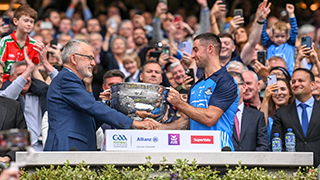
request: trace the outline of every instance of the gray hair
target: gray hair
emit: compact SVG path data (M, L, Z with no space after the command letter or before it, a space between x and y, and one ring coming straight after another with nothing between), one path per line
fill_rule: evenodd
M115 40L120 39L124 42L125 46L125 48L126 50L128 45L127 44L127 40L122 36L118 36L120 35L117 36L111 40L111 50L113 48Z
M170 69L171 71L174 67L175 68L181 64L180 61L177 61L170 64Z
M87 41L89 41L91 37L92 36L97 35L101 41L103 41L103 37L100 33L96 32L91 32L93 33L90 33L87 39Z
M301 35L305 35L311 32L315 32L315 30L316 30L314 26L310 24L305 24L301 26L300 29L300 33Z
M234 69L237 70L241 68L242 68L242 72L249 70L248 69L243 63L236 61L232 61L228 64L227 69L227 71L230 71L230 69Z
M129 24L133 25L132 21L128 19L125 19L124 21L123 19L119 25L119 29L121 29L125 23L131 23Z
M84 43L90 45L88 46L92 46L85 40L77 39L73 39L69 41L65 46L63 51L62 52L62 58L63 64L64 64L68 63L72 54L79 50L80 46L80 44Z
M257 84L258 80L259 81L258 77L256 73L250 70L245 70L247 71L243 71L242 73L247 72L251 73L253 76Z
M18 66L19 67L23 65L27 66L26 62L24 61L18 61L14 63L13 63L10 70L10 75L13 76L15 72L15 70Z

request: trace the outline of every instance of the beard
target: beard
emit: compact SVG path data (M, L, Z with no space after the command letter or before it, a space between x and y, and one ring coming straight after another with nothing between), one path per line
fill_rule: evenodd
M134 44L135 42L136 46L143 46L141 45L145 44L145 42L143 38L139 37L135 39L134 40ZM141 41L138 39L143 39Z
M77 71L85 78L90 77L94 74L91 73L93 72L88 69L91 68L92 70L92 66L87 66L89 67L84 68L86 67L81 68L83 67L77 67Z

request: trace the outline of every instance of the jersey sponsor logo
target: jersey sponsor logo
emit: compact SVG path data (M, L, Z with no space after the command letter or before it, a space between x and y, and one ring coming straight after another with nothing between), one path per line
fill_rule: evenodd
M214 144L214 140L213 136L209 136L205 135L204 136L196 135L191 135L191 144Z
M11 58L15 58L15 55L13 54L9 54L10 59Z
M208 95L212 95L213 91L212 93L212 87L208 87L205 91L205 94Z

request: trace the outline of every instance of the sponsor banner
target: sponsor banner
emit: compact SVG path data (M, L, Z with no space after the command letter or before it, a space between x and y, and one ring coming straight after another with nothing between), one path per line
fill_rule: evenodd
M183 131L175 130L177 131L169 130L110 130L106 130L104 142L105 146L102 150L111 151L136 151L173 152L221 152L221 146L220 131Z
M197 135L199 136L191 136L191 144L214 144L214 137L212 136L203 136Z

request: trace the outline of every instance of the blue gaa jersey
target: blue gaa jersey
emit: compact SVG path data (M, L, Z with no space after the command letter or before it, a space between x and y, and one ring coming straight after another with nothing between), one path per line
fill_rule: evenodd
M222 67L221 69L213 74L207 79L203 76L197 83L193 85L190 92L189 91L188 103L193 106L197 108L207 108L211 105L221 108L224 112L216 124L211 127L199 123L190 118L190 130L217 130L221 131L221 147L229 146L234 152L234 149L232 139L234 120L235 115L238 107L239 99L239 94L238 87L234 79L227 71L225 67Z

